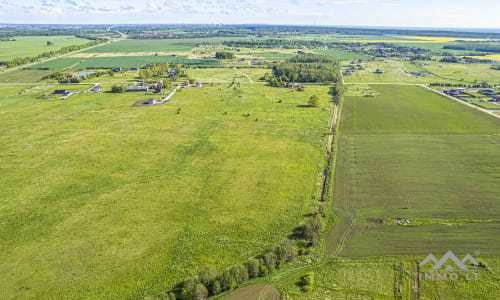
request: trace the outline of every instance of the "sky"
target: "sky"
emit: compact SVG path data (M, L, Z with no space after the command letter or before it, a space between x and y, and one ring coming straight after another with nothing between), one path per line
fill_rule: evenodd
M0 23L29 23L106 24L161 23L170 24L174 23L205 24L283 24L306 25L383 26L408 27L463 28L500 28L500 0L355 0L239 0L235 1L225 0L188 0L182 1L166 0L31 0L0 0Z

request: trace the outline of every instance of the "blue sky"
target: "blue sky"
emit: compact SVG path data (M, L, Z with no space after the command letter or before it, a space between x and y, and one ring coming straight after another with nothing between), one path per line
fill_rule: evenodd
M202 23L215 24L220 23L229 24L252 23L280 24L378 26L476 28L500 28L500 0L476 0L472 1L454 0L290 0L241 0L237 1L221 0L186 0L182 1L166 0L99 0L0 0L0 23L103 23L107 24L122 23Z

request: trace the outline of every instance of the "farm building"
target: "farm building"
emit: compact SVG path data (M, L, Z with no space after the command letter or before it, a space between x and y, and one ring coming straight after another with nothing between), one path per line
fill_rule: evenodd
M148 105L152 105L156 103L156 100L153 98L152 98L148 99L149 100L143 102L143 104Z
M95 86L90 90L94 93L97 93L101 91L102 89L103 88L99 86Z
M203 87L202 83L198 81L195 83L196 88L197 87Z
M79 78L83 78L94 75L97 73L95 72L81 72L77 74L76 77Z
M183 87L189 87L190 85L189 81L184 81L182 84Z
M54 94L64 95L66 96L70 94L76 92L73 90L56 90L55 89Z
M138 86L127 86L125 89L126 92L147 92L148 90L148 86L142 85L141 86L137 85Z
M416 71L412 71L411 74L411 75L421 77L419 76L423 76L424 75L420 72Z
M465 89L461 88L456 88L458 89L442 89L443 92L448 95L453 96L458 96L462 94L463 93L465 93Z
M342 73L344 76L352 76L352 72L351 72L348 70Z
M121 72L122 68L120 67L116 67L112 69L114 72Z
M286 85L286 87L291 88L301 88L301 84L299 83L291 82L287 82Z
M493 102L500 102L500 96L493 96L491 100Z
M496 92L494 90L486 89L482 89L478 92L481 94L488 96L496 96Z
M130 70L133 71L138 71L139 68L137 67L131 67Z

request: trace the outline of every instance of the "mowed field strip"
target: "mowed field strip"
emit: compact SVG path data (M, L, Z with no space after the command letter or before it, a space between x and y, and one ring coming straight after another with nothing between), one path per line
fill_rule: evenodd
M441 252L452 249L458 252L480 250L483 254L498 255L500 251L495 234L500 230L498 185L500 153L500 120L467 107L417 86L372 85L371 89L376 91L375 97L347 96L344 103L340 131L334 194L334 209L354 214L355 227L341 255L351 257L410 254L417 255L434 251ZM334 226L329 236L327 248L334 252L340 236L350 220L346 218L343 223ZM411 222L407 227L394 224L396 218Z
M331 108L328 86L307 86L303 93L256 84L230 87L226 84L181 90L168 104L151 107L131 107L135 102L147 99L145 94L86 93L72 96L64 101L54 98L44 100L36 98L60 88L83 90L88 86L2 86L0 100L0 252L0 291L4 298L143 298L146 293L153 296L170 289L176 283L198 272L208 265L221 269L241 262L242 258L251 257L282 241L315 206L314 196L318 189L317 179L323 164ZM312 93L320 97L319 108L303 108Z

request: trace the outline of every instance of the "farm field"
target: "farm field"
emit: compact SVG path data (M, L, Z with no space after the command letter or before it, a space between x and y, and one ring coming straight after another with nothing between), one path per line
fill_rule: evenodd
M209 83L229 83L233 81L234 78L236 82L246 83L250 82L247 76L253 81L258 81L267 73L271 74L271 70L267 69L257 68L238 68L234 69L228 68L197 68L195 69L189 69L188 72L189 76L199 81Z
M339 50L315 50L314 52L318 54L320 54L334 57L334 58L342 61L361 60L365 61L366 60L372 60L372 57L371 57L367 55L351 52Z
M31 67L33 69L40 69L59 70L69 68L78 64L82 62L82 63L86 60L85 58L73 57L61 57L63 58L58 58L48 61L37 64Z
M18 57L31 57L46 52L57 50L67 46L85 44L89 42L89 40L72 36L17 36L12 38L16 41L0 41L0 61L8 61ZM47 41L53 42L53 45L48 46Z
M437 80L431 75L423 77L419 77L411 75L410 72L418 70L416 66L406 61L396 60L385 60L383 61L371 61L362 63L364 70L357 70L353 71L352 76L344 76L344 81L347 83L425 83ZM384 74L377 74L373 73L378 69L382 70Z
M343 258L330 259L316 265L304 266L303 270L283 275L278 274L271 279L275 287L282 291L284 295L296 299L318 300L323 299L395 299L396 295L402 299L411 299L418 296L422 299L436 299L446 295L446 299L485 299L498 292L498 271L500 267L500 260L496 257L485 257L477 256L477 260L486 265L487 268L475 270L479 273L478 280L472 281L445 281L417 280L413 270L414 265L423 260L424 256L389 256L358 259L354 260ZM314 273L315 285L312 291L306 292L301 289L300 282L302 277L308 273ZM419 293L417 294L411 285L418 281ZM253 286L241 289L250 289ZM398 272L399 267L403 272ZM223 300L232 299L228 297Z
M0 83L32 83L40 81L44 76L50 74L50 71L46 70L25 70L20 69L16 70L3 73L0 73Z
M425 62L424 66L414 66L415 70L431 73L428 77L437 82L459 82L469 84L485 81L492 84L500 84L500 70L495 70L490 68L490 64L483 64L475 63L467 64L447 63L432 61L428 62Z
M109 68L120 67L124 68L139 67L149 64L158 63L175 63L193 66L213 67L220 66L220 62L215 59L189 59L185 57L171 56L125 56L121 57L98 57L90 58L72 67L74 70L102 68Z
M135 108L130 105L149 96L138 93L113 94L106 92L74 95L63 101L53 98L44 100L39 97L56 89L86 89L88 85L50 87L29 85L0 87L0 125L2 136L0 146L0 257L0 292L3 298L143 298L156 295L208 265L218 269L234 265L282 241L315 206L312 196L317 192L317 177L324 159L325 132L330 116L330 98L327 86L307 86L303 93L256 84L228 88L227 84L184 89L165 105ZM301 108L313 93L320 97L319 108Z
M377 92L375 97L347 96L345 99L339 137L334 194L334 210L351 212L354 216L355 224L354 230L347 242L342 256L355 258L384 255L420 255L434 251L444 253L450 249L463 252L479 250L486 255L500 255L500 248L495 235L500 229L497 186L498 168L495 162L500 161L498 146L500 142L499 120L427 91L418 86L368 86ZM334 226L327 239L327 251L334 251L342 223ZM411 226L401 226L396 224L396 218L411 221Z
M237 40L242 38L192 38L190 39L172 39L150 40L141 40L137 39L125 40L110 44L97 47L83 51L85 53L104 53L127 52L168 52L186 54L190 52L195 47L200 44L212 42L210 43L222 42L225 40Z

